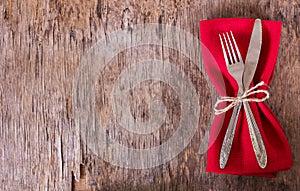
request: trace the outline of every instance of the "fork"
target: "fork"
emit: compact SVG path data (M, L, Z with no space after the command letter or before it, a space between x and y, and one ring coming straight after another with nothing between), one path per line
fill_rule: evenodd
M238 102L238 104L234 107L232 115L224 138L221 150L220 157L220 168L225 168L228 160L236 128L236 124L238 120L238 115L240 111L242 104L243 103L245 108L246 117L252 144L258 163L261 168L265 168L267 163L267 156L264 144L255 119L248 102L242 102ZM231 37L230 39L229 35L227 31L225 36L224 32L221 37L220 33L219 35L220 39L223 53L225 61L228 71L236 81L239 87L238 94L237 96L241 96L247 87L244 87L242 77L243 79L244 67L244 63L241 56L240 52L234 37L231 30L230 32ZM224 42L223 44L222 36L224 40L227 49L225 49ZM235 51L232 44L231 39L232 39L235 49ZM227 57L226 51L227 50L228 56ZM236 50L237 56L236 56L235 52Z
M234 37L232 33L232 31L230 31L230 37L228 33L228 32L219 35L220 40L226 65L228 71L235 80L237 83L239 88L238 91L238 95L236 96L240 96L244 93L243 83L244 63L241 56L240 52L238 48ZM224 169L227 163L232 145L233 140L236 129L236 126L238 119L239 114L241 109L242 103L238 102L233 109L232 115L222 144L220 156L220 169ZM224 44L222 38L225 42L225 47ZM233 48L232 42L233 41L234 46ZM226 45L226 50L225 48ZM234 49L235 46L235 51Z

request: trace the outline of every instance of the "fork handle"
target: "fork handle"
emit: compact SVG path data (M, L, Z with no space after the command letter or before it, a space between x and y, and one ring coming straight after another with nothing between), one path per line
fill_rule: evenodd
M248 102L243 102L245 110L250 136L252 144L255 154L257 160L259 165L261 168L265 168L267 164L267 156L266 151L263 140L254 116Z
M236 130L236 126L238 119L239 114L241 109L242 103L238 103L233 109L232 115L223 141L220 154L220 168L223 169L224 169L227 163L231 149L234 136Z

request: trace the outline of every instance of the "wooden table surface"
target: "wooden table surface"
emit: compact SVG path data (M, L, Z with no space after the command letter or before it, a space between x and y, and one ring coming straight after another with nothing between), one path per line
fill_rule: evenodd
M271 0L252 1L240 0L186 0L144 1L98 0L86 1L82 0L8 1L2 0L0 4L1 17L0 22L0 170L0 190L131 190L284 190L300 191L300 132L299 127L300 117L299 50L300 0L279 1ZM155 98L163 101L167 108L168 122L158 132L158 137L155 133L137 138L123 129L109 123L114 119L110 107L109 93L122 71L133 63L146 58L156 58L169 61L191 78L199 97L200 111L199 126L187 147L170 161L159 166L147 169L127 169L112 165L95 154L84 142L73 111L75 101L73 95L74 81L83 56L100 40L115 30L128 30L137 24L160 23L180 27L198 37L199 21L219 17L245 17L278 20L283 23L280 52L274 78L270 89L271 97L267 102L281 123L292 150L294 165L289 171L280 172L275 179L214 174L205 172L206 162L206 155L197 153L208 124L211 110L211 96L208 83L202 72L195 68L193 63L177 52L168 48L154 46L134 48L120 52L105 66L96 83L96 113L106 122L103 128L110 127L107 131L108 136L117 135L115 139L126 146L136 148L151 147L167 140L176 129L180 115L179 96L166 84L158 82L145 82L133 90L130 99L130 109L133 117L146 121L149 117L148 102Z

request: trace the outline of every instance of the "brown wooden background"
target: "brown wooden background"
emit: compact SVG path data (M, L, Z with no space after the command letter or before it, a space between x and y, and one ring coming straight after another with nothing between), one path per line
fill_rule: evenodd
M0 190L151 190L300 190L300 132L299 128L300 116L299 53L300 1L294 0L287 1L265 0L260 1L230 0L182 0L149 1L95 0L91 1L79 0L48 0L42 1L0 0L0 147ZM271 96L268 103L280 121L291 146L294 162L292 169L278 174L276 179L211 174L205 172L206 156L198 154L199 144L209 120L208 116L200 116L199 128L190 145L179 155L170 162L155 168L144 170L130 170L116 167L105 162L86 149L80 138L80 133L75 127L72 109L72 86L76 71L82 57L97 41L108 33L118 29L127 29L134 24L155 22L171 24L181 27L197 36L199 20L219 17L246 17L278 20L283 22L282 39L279 58L274 81L271 85ZM190 62L172 50L163 51L158 47L148 47L129 52L125 51L119 54L107 67L97 86L109 88L125 66L145 55L153 54L159 57L168 58L193 78L200 102L209 103L211 99L207 83L201 72L197 71ZM168 108L171 122L177 123L178 109L176 94L168 87L163 84L150 83L141 85L150 89L163 90L164 101ZM139 107L136 101L139 96L143 97L142 90L136 90L131 99L133 115L147 118L147 111L142 103ZM165 127L159 140L153 139L150 144L156 144L167 139L170 133ZM107 103L100 98L106 93L99 90L99 102L104 108ZM211 104L201 107L202 112L211 112ZM102 113L98 107L100 114L108 118L112 117ZM139 147L138 142L133 142L133 146ZM139 55L134 57L132 53ZM121 142L125 138L120 137Z

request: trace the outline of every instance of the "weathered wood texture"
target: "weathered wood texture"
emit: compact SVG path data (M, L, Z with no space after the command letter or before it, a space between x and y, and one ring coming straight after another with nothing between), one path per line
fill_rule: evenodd
M257 1L235 0L206 1L196 0L135 1L109 0L88 1L80 0L11 1L1 0L0 5L0 119L0 190L161 190L300 190L300 134L299 128L300 116L299 52L300 2L296 0L285 1L267 0ZM185 58L176 52L168 49L163 50L159 47L149 47L125 51L115 57L99 78L97 99L99 104L99 113L109 120L112 116L103 111L107 104L105 96L124 67L146 56L154 56L169 60L183 70L194 83L202 105L199 128L188 147L170 162L157 167L145 170L133 170L116 167L104 161L89 151L80 139L80 131L76 129L72 107L72 91L75 74L82 57L97 41L108 33L118 29L127 29L137 23L166 23L181 27L197 36L199 20L219 17L246 17L278 20L283 22L282 39L275 77L270 90L271 96L268 103L281 122L292 149L294 164L291 170L279 173L276 179L211 174L205 172L206 155L198 155L198 149L209 120L209 114L211 110L210 95L207 82L201 73ZM163 90L161 95L148 95L163 98L170 116L169 121L176 125L179 114L176 93L166 85L159 83L145 83L131 95L132 113L138 118L148 117L145 105L139 105L138 99L148 100L143 91ZM160 137L142 137L140 141L128 142L134 147L142 147L141 142L148 140L146 147L165 141L174 130L166 126L161 132ZM121 144L135 137L123 131L123 136L119 137Z

